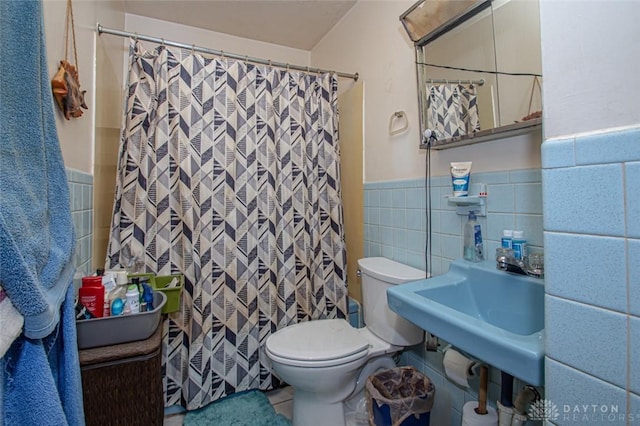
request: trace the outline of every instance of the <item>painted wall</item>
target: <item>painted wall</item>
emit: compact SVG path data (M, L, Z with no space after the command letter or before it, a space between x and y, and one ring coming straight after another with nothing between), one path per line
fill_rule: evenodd
M111 51L111 41L101 39L98 43L95 28L98 21L108 26L122 28L124 23L124 14L117 9L115 2L77 1L73 3L79 76L82 90L86 90L85 100L89 108L81 118L66 120L56 105L56 123L62 151L66 167L93 174L94 138L94 127L102 119L95 114L99 103L110 104L109 100L101 98L98 102L96 93L101 84L110 84L109 80L96 82L94 64L97 49L105 49ZM43 0L49 74L52 78L56 73L60 60L64 58L65 45L64 40L66 9L66 2L61 0ZM69 62L75 63L71 43L69 49ZM117 63L119 58L113 58Z
M308 65L310 60L310 52L303 50L262 42L247 39L216 32L136 15L126 14L125 30L151 36L209 48L231 52L244 55L301 65ZM155 43L148 46L156 47Z
M365 182L373 182L424 177L426 167L425 152L418 149L419 139L419 127L414 49L398 17L413 4L412 0L404 1L359 1L348 13L311 51L311 66L350 72L358 72L365 86ZM476 145L432 153L432 176L448 175L450 161L472 160L474 172L540 168L541 133L537 133ZM389 135L388 127L391 114L404 109L409 119L409 129L404 133L393 136ZM342 91L353 83L348 80L341 80Z
M556 425L591 424L632 424L640 419L640 254L640 199L637 188L640 177L640 114L635 101L640 95L640 86L629 84L640 71L640 28L637 24L640 14L640 2L622 2L581 2L579 10L570 2L543 1L541 5L545 114L545 141L542 147L546 276L546 398L558 407L560 416L550 419Z

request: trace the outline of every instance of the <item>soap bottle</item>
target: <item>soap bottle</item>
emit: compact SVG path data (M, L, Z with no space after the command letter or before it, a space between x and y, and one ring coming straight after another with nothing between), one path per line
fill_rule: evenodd
M503 235L501 241L501 247L508 249L512 249L513 231L511 230L503 230Z
M470 211L469 213L468 220L464 228L464 243L463 256L466 261L477 262L482 261L484 256L483 249L483 244L481 228L480 224L476 220L476 211Z
M514 257L517 259L522 260L526 259L527 255L527 242L524 236L524 231L513 231L513 236L512 247L514 251Z

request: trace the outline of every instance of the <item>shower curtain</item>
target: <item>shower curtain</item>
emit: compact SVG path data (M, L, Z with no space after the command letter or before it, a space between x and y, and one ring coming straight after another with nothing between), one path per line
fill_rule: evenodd
M476 132L480 130L480 124L479 120L476 87L472 84L448 84L427 84L427 120L428 126L431 130L435 130L440 140L468 134Z
M346 270L337 135L337 81L334 74L311 75L222 58L211 59L189 50L161 47L146 52L140 43L131 40L129 77L119 159L114 210L106 266L112 268L127 265L129 252L143 262L147 271L160 275L184 274L185 282L180 310L164 321L163 374L166 407L178 404L193 410L230 393L255 388L268 389L280 383L272 374L263 347L268 335L285 326L310 319L345 317L347 306Z

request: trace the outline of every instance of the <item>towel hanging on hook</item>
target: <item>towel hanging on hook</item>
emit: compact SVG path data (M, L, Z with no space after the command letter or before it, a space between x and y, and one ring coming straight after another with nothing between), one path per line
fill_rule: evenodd
M394 135L398 134L404 131L408 128L408 119L404 111L397 111L392 114L390 118L389 125L389 134ZM402 126L394 130L394 125L396 120L401 120Z

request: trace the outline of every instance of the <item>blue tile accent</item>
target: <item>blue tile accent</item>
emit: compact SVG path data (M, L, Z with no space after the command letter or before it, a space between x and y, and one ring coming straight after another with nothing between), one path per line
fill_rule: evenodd
M417 252L423 252L424 250L426 238L426 232L408 232L406 236L407 238L407 248L412 251Z
M379 220L379 224L385 226L392 226L393 222L393 209L389 208L381 208L379 212L380 214Z
M407 225L406 212L407 211L403 208L392 209L392 225L397 228L405 228L406 230Z
M547 358L545 364L545 398L555 404L559 412L559 418L553 422L562 426L566 425L570 426L591 424L590 420L585 422L584 414L593 414L586 410L592 410L594 405L598 407L607 407L611 410L617 410L619 414L625 414L627 405L625 390L583 373L568 366ZM623 422L594 421L593 424L603 425L608 424L626 424Z
M626 214L627 236L635 238L640 238L640 162L625 163L625 179L626 201Z
M459 216L456 212L442 211L440 218L440 232L445 234L458 235L462 235L462 225L463 223L462 218L465 216Z
M379 207L380 205L380 194L379 190L370 190L365 192L369 194L369 206L374 207Z
M380 209L376 207L370 207L366 209L366 215L367 219L370 224L376 225L380 224Z
M514 170L509 172L509 181L512 183L541 183L541 169L528 169L526 170Z
M418 269L425 270L426 268L426 263L425 258L423 253L412 251L407 251L407 265L411 266Z
M637 260L640 259L640 240L628 239L627 244L628 285L629 287L629 305L630 313L637 316L640 316L640 261Z
M407 247L407 231L402 229L395 229L393 232L394 236L393 237L393 244L394 248L406 249Z
M405 208L406 206L406 194L404 189L394 189L392 193L392 199L393 207L396 208Z
M488 212L509 213L514 212L515 200L514 186L510 184L506 185L488 185L488 194L490 194L487 199L487 208Z
M640 161L640 127L618 131L587 135L576 138L575 144L576 156L576 163L579 165L613 163L627 161Z
M629 343L630 353L630 363L629 367L630 377L630 390L640 395L640 317L630 317L630 339Z
M443 235L441 238L441 244L442 256L451 260L462 258L462 254L463 244L462 237L456 236Z
M541 157L542 167L546 169L554 168L569 167L575 166L575 138L570 138L568 139L557 139L545 140L541 149Z
M578 235L546 232L545 249L552 253L562 253L562 256L545 256L545 274L553 279L545 280L546 293L626 313L627 303L627 291L625 241L621 238Z
M425 191L424 187L422 188L410 188L406 190L406 207L414 209L425 209Z
M515 230L522 230L529 246L536 246L540 247L543 246L543 218L539 215L515 215Z
M407 250L405 249L393 247L393 255L391 259L397 261L397 262L407 264Z
M512 173L508 171L486 172L478 173L474 173L472 168L471 178L473 183L497 184L509 182L509 174ZM451 186L451 179L449 178L446 185Z
M383 244L391 245L393 242L393 228L384 226L383 226L379 228L380 238L380 242Z
M369 226L364 249L372 256L384 256L405 263L422 270L426 270L425 247L426 239L425 184L423 179L401 181L368 183L364 187L369 191L378 191L378 199L380 207L367 206L366 216ZM541 251L543 240L540 191L541 173L540 169L505 171L472 174L472 193L478 190L480 181L488 185L489 199L489 216L479 218L482 228L487 258L492 257L499 243L503 229L515 229L517 225L523 226L529 240L540 245L535 247ZM451 261L462 257L462 235L465 216L455 214L455 206L448 203L443 197L451 192L451 176L441 176L432 178L431 199L431 255L429 269L433 275L440 275L447 272ZM402 361L414 363L436 383L438 395L431 420L432 424L449 424L453 414L462 411L464 401L475 398L475 390L466 391L456 387L443 378L441 372L442 354L425 353L421 344L403 354ZM490 397L495 400L499 393L499 383L494 379L490 385ZM367 204L375 205L374 196L370 192ZM387 226L374 226L376 218ZM516 212L516 200L518 200L518 212ZM452 400L452 390L456 393ZM401 199L404 193L404 205Z
M74 227L76 242L75 252L73 257L75 266L78 271L87 274L92 273L92 232L93 198L93 176L76 170L68 169L66 171L69 189L71 213Z
M389 207L387 208L393 207L392 191L387 189L385 189L379 191L380 197L380 206L383 207Z
M535 183L515 184L515 209L516 213L535 214L542 214L542 191L541 182Z
M545 311L546 353L549 358L560 361L584 372L611 382L616 385L624 387L626 383L627 363L625 350L614 350L626 346L627 341L627 321L625 315L606 310L546 295L545 300ZM551 382L556 381L552 377Z
M495 213L487 215L487 224L485 240L501 241L502 236L504 230L513 230L515 226L514 214L501 214Z
M406 221L407 229L412 230L425 230L425 210L418 210L410 209L406 211Z
M360 305L356 299L350 298L349 301L349 321L352 326L356 328L362 327L361 314L361 310Z
M624 210L622 174L622 165L597 165L578 167L567 169L551 169L543 171L543 189L545 196L543 211L545 230L573 232L617 236L624 236Z

